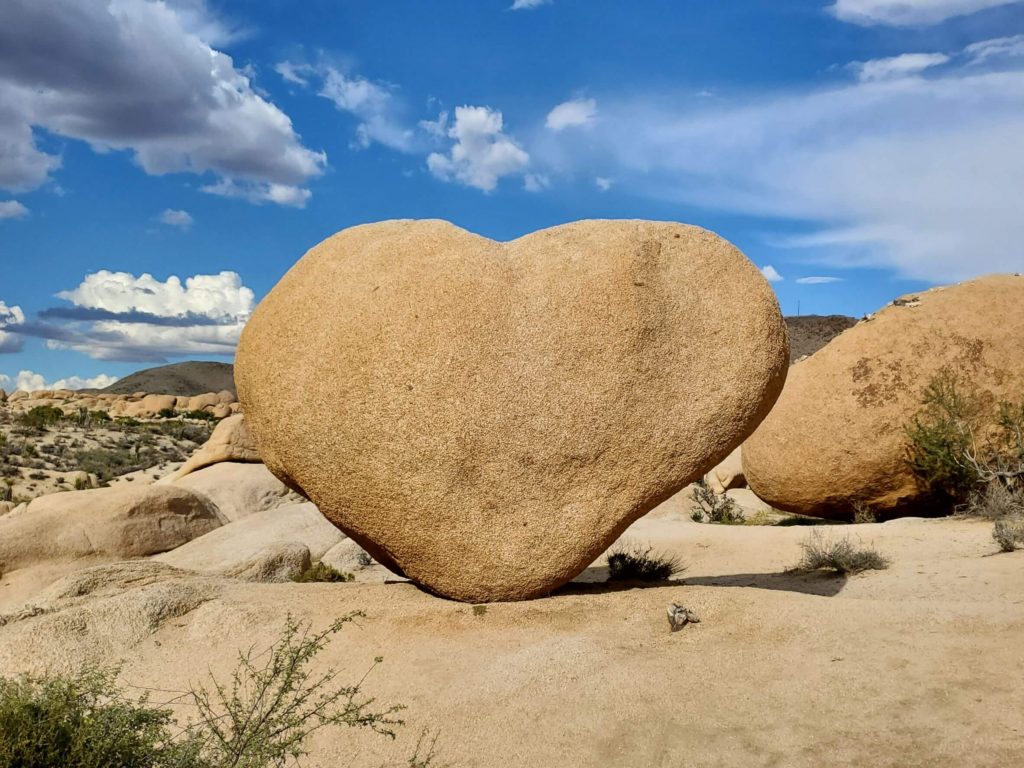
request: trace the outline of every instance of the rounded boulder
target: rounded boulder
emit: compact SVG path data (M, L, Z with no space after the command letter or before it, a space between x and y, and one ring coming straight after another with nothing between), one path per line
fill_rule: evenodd
M796 513L842 520L853 519L855 507L866 506L881 518L936 514L907 464L907 430L921 406L922 389L944 369L971 386L989 400L1020 399L1024 388L1024 276L997 275L901 298L845 332L809 358L792 366L783 393L770 414L743 447L743 467L750 489L774 507Z
M521 599L544 595L577 575L638 518L725 458L764 418L781 390L788 366L788 337L774 294L760 272L738 249L711 232L683 224L639 221L585 221L542 230L507 243L494 242L442 221L391 221L343 230L306 253L261 303L246 326L237 354L235 377L247 421L268 469L316 503L325 516L384 564L437 593L466 601Z

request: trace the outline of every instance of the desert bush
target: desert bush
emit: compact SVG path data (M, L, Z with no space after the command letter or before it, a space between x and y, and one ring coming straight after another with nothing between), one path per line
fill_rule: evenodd
M979 490L972 493L967 503L966 511L969 515L991 520L995 520L1014 515L1024 515L1024 488L1011 488L998 481L993 481L988 483Z
M44 405L40 406L36 406L18 417L18 423L25 427L37 429L42 429L59 423L65 419L64 412L59 408L49 405Z
M907 460L921 487L950 509L961 508L986 485L996 482L1010 488L1024 486L1024 403L992 403L949 370L943 370L931 379L922 392L922 407L906 430L908 439Z
M804 553L796 569L803 571L830 570L840 574L853 574L869 570L880 570L888 567L890 561L875 550L853 542L847 535L834 539L824 534L819 530L815 530L800 545Z
M217 421L216 417L210 412L202 410L192 410L184 414L184 418L196 420L209 421Z
M1024 547L1024 515L1018 514L1012 514L997 519L994 523L992 534L993 538L999 545L1001 550L1005 552L1015 551L1019 547Z
M89 668L79 674L63 677L23 677L0 680L0 765L4 768L98 768L102 766L117 766L125 768L188 768L204 766L191 756L192 746L171 741L169 728L173 722L170 711L148 706L145 697L137 702L125 701L115 683L117 668Z
M654 552L653 547L627 543L617 545L608 553L607 560L609 572L609 581L664 581L682 570L679 559L674 556Z
M717 493L707 485L705 481L699 480L694 485L690 498L697 504L698 508L694 510L691 517L696 522L706 522L724 524L743 524L747 521L741 507L725 493Z
M878 518L874 509L869 505L863 502L858 501L853 503L853 519L854 523L863 524L878 522Z
M323 728L338 726L366 729L392 739L404 722L399 717L402 705L380 706L361 692L368 672L356 684L338 685L335 669L314 675L309 666L335 633L364 614L355 611L334 621L327 629L314 633L309 625L288 617L281 637L269 650L242 652L229 681L213 680L210 688L200 685L181 692L171 701L192 711L188 723L181 728L168 709L150 706L145 695L134 701L116 684L117 668L88 668L77 676L0 679L0 768L282 768L300 763L310 736ZM415 768L426 768L434 763L436 737L424 750L425 732L407 764ZM383 661L378 657L371 670Z
M314 563L302 573L294 577L292 580L299 583L320 582L348 582L354 580L354 576L349 573L345 573L337 570L331 566L319 561Z

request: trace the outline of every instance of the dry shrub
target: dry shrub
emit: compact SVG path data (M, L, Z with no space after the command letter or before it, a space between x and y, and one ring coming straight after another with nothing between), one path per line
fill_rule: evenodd
M854 574L869 570L881 570L889 567L889 560L873 549L852 541L847 534L837 539L823 534L821 530L816 530L800 545L804 553L796 570L806 571L829 570L841 574Z

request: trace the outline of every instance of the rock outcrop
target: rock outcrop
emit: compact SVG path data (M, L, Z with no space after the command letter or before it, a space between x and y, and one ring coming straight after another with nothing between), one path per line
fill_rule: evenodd
M721 493L730 489L743 487L746 483L742 462L742 448L738 447L704 476L705 483L716 493Z
M177 479L174 484L204 494L213 500L224 517L233 522L252 514L275 508L305 502L303 498L288 488L261 463L246 463L231 461L210 465Z
M172 483L201 468L224 462L261 462L259 452L246 424L244 414L236 414L223 419L214 430L207 442L174 473L161 480L162 483Z
M1024 277L1005 275L984 278L899 299L860 324L844 332L817 353L792 367L782 395L771 413L743 447L743 465L750 488L772 506L792 512L838 519L852 519L855 505L864 505L883 518L907 514L934 514L906 462L906 429L919 409L922 389L941 370L946 368L991 399L1020 399L1024 390Z
M442 595L475 602L545 595L583 570L633 521L726 457L765 417L782 387L788 365L787 334L772 290L755 266L728 242L699 227L642 221L588 221L541 231L501 244L440 221L395 221L346 229L309 251L260 304L244 331L236 362L236 382L246 418L266 465L290 487L299 488L335 523L382 563Z
M270 561L297 563L295 544L308 551L306 557L315 561L343 539L343 534L322 516L313 504L306 502L259 512L224 526L154 559L178 568L204 573L239 576L248 580L256 580L255 574L273 572L281 573L281 568L271 568Z
M40 497L0 518L0 570L11 570L48 561L62 561L99 556L112 559L141 557L171 550L221 526L224 521L214 503L207 497L185 488L170 486L123 486L53 494Z

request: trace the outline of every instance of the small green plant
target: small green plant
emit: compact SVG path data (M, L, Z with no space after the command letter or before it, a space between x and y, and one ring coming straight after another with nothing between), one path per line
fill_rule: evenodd
M74 489L77 491L92 489L93 485L90 479L86 477L76 477L74 483Z
M157 414L157 418L164 419L172 419L176 417L176 411L172 408L162 408Z
M742 508L731 498L725 493L716 493L704 480L700 480L695 483L691 493L691 498L697 506L690 517L696 522L706 522L724 524L744 524L746 520Z
M1020 547L1024 547L1024 515L1014 514L997 519L994 523L992 534L993 538L999 545L1002 552L1012 552Z
M618 544L609 551L607 558L609 574L608 581L664 581L683 569L677 556L654 552L653 547L627 543Z
M302 573L294 577L292 580L299 583L322 582L346 582L353 581L354 577L352 574L339 571L331 566L319 561L314 563Z
M184 418L196 420L209 421L217 421L216 417L210 412L203 410L191 410L184 414Z
M472 607L473 615L480 617L486 615L488 609L486 605L475 605Z
M869 570L882 570L889 566L889 561L875 550L855 543L847 535L834 539L824 534L819 530L815 530L800 544L804 554L796 570L805 571L830 570L840 574L854 574Z

